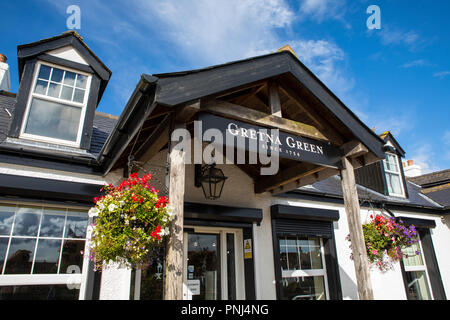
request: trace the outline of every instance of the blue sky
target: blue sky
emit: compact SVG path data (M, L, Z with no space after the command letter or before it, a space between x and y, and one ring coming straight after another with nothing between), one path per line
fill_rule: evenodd
M370 127L375 127L378 134L389 129L405 150L407 159L413 159L427 172L450 168L450 23L448 19L450 1L356 0L216 0L157 0L97 1L51 0L22 1L3 1L0 16L1 39L0 52L6 55L11 69L12 91L17 93L18 83L17 58L17 45L57 35L67 30L67 6L75 4L81 8L81 29L77 30L87 44L114 73L97 110L119 115L143 72L148 74L187 70L245 58L275 51L285 44L290 44L302 61L351 109ZM381 29L368 30L366 23L370 15L365 12L369 5L378 5L381 13Z

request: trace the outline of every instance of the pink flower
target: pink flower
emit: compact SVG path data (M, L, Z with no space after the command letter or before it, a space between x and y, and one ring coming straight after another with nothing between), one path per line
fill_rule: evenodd
M371 252L373 255L377 255L378 253L379 252L375 249L374 248Z

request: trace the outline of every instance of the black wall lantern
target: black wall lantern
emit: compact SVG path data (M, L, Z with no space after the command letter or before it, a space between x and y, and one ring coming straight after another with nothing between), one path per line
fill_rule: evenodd
M223 188L225 181L227 178L221 169L216 168L214 164L205 165L195 164L195 187L202 187L205 198L213 200L220 198Z

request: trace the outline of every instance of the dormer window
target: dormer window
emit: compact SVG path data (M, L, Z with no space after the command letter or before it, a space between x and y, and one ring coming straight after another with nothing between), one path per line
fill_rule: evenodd
M396 154L390 153L386 153L386 157L383 161L384 168L386 177L386 182L388 190L389 195L403 197L405 197L404 188L402 181L401 171L400 169L398 157Z
M69 145L78 147L80 144L81 136L89 92L91 78L90 74L40 61L36 65L36 71L23 122L20 137L34 140L38 140L53 143Z

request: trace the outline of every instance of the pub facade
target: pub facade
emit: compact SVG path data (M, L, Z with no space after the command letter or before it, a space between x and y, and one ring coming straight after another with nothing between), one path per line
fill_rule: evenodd
M257 300L291 299L295 300L332 299L446 299L450 289L450 254L446 246L450 238L448 208L422 194L421 187L406 179L401 164L405 152L390 133L376 135L346 106L290 51L282 51L202 69L141 76L120 117L99 113L96 109L112 73L74 31L18 47L20 86L16 95L5 90L0 92L0 150L0 299L132 299ZM88 211L103 184L117 184L134 172L141 174L151 173L154 187L169 197L176 217L171 228L171 236L149 268L133 270L116 264L105 264L102 270L95 270L89 258L89 225L94 222ZM421 253L404 259L386 273L370 267L365 254L361 225L377 214L396 218L416 226L421 240L412 250ZM345 238L352 233L352 250Z

